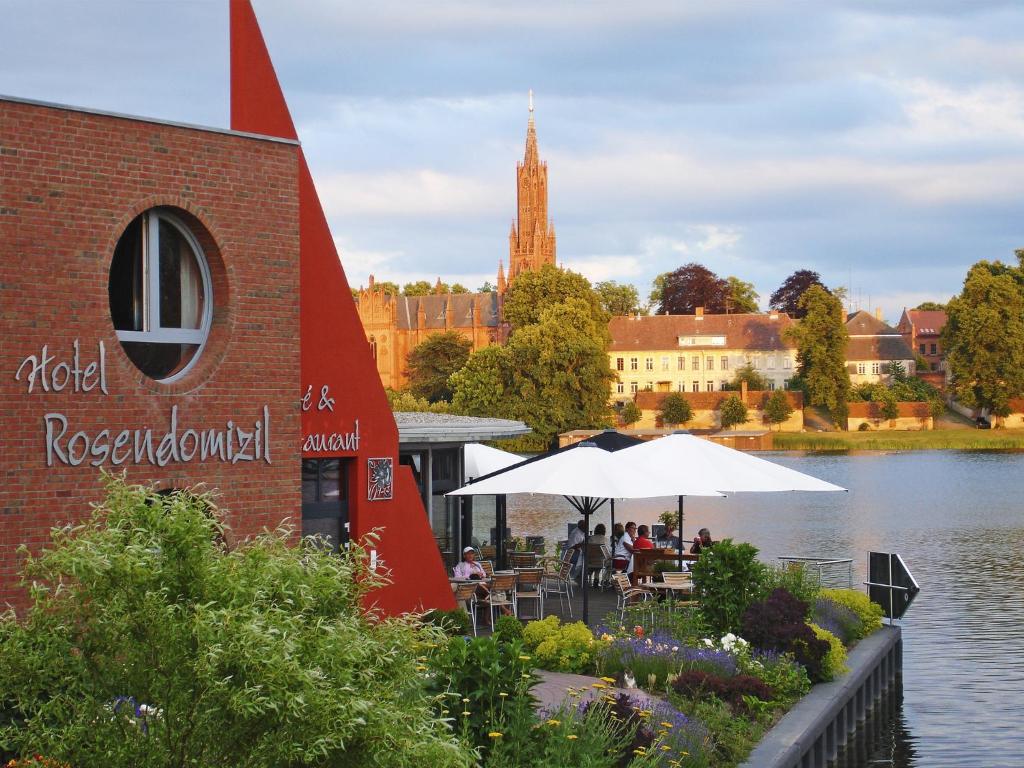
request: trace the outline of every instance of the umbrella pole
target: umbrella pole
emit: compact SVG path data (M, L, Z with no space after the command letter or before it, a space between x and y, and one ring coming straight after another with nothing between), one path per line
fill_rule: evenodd
M683 567L683 532L684 510L684 496L680 495L678 498L678 566L681 571Z
M584 541L582 557L582 568L581 589L583 593L583 620L584 624L589 626L588 619L588 591L586 586L587 580L587 557L589 546L590 514L591 514L590 506L588 503L584 509L585 530L584 531Z
M614 536L615 522L615 504L614 499L611 499L610 504L610 534L607 541L611 542Z

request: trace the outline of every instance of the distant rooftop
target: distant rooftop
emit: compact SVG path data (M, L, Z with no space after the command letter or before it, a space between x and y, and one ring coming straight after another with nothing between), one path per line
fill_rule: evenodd
M524 422L514 420L419 412L395 412L394 416L398 427L400 444L473 442L517 437L528 434L532 431Z

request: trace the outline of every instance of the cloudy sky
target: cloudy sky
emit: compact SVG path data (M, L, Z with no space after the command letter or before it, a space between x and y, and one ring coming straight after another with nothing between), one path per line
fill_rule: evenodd
M527 89L534 89L541 156L549 162L550 210L557 229L559 261L593 279L631 282L646 296L653 276L690 260L754 283L766 307L769 294L796 268L816 269L830 286L849 285L854 303L882 307L894 323L902 306L957 293L967 267L979 258L1012 260L1014 247L1024 247L1024 3L992 0L590 1L385 0L255 0L257 12L351 281L359 286L370 274L400 282L440 277L476 288L495 274L515 209L514 168L524 149ZM227 2L220 0L131 1L1 0L0 93L217 126L228 124Z

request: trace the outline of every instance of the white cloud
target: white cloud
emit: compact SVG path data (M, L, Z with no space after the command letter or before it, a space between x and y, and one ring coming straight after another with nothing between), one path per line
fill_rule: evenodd
M403 255L403 251L380 251L361 249L353 246L346 240L342 238L335 238L335 244L344 272L351 287L365 286L368 280L368 276L372 274L379 279L391 279L383 276L389 269L389 263Z
M320 177L317 181L317 189L327 216L372 216L391 217L414 216L457 216L491 214L504 212L505 192L494 182L440 172L429 168L393 172L373 173L335 173Z
M713 225L698 225L690 228L703 234L703 238L697 244L697 248L704 253L726 250L731 250L740 240L742 236L738 229L719 226Z
M955 88L930 80L918 78L893 83L893 88L904 101L904 110L909 123L908 129L915 141L942 142L969 140L975 144L986 138L1008 137L1019 140L1024 136L1024 90L1008 82L993 82L967 88Z
M643 269L639 258L635 256L621 255L604 255L600 256L579 256L560 260L560 265L574 272L581 274L593 283L611 280L622 281L640 275Z

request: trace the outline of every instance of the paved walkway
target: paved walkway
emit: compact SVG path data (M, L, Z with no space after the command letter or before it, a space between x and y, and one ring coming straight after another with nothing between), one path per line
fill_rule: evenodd
M553 709L567 699L571 690L579 691L581 695L576 701L589 701L607 693L614 695L621 693L627 694L636 702L654 704L660 701L640 689L609 688L607 683L596 677L536 670L542 682L533 689L534 695L539 699L539 709ZM594 688L595 684L603 687Z

